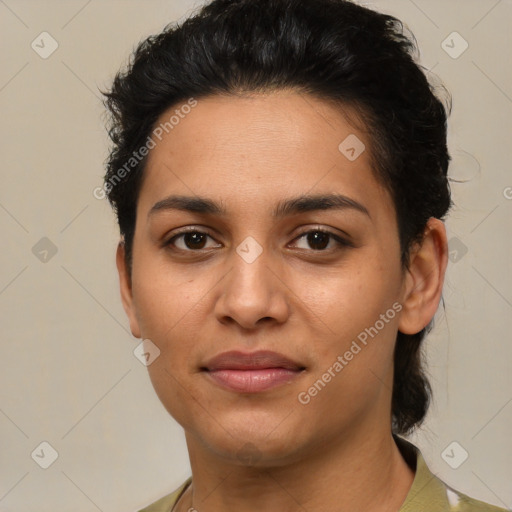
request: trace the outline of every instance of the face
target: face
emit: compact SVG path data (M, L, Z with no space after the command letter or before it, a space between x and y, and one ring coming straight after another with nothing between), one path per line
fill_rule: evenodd
M169 413L183 426L189 438L214 455L235 461L249 442L262 463L278 465L299 458L338 437L385 428L389 432L393 350L408 284L400 264L399 239L393 201L372 173L370 158L371 140L331 105L300 93L282 91L238 98L214 96L202 99L151 149L138 202L130 286L121 258L118 254L124 304L135 336L150 340L161 352L147 368L156 392ZM228 351L236 351L246 359L212 359ZM164 123L177 107L160 117ZM272 351L279 355L255 354L260 351ZM191 199L179 201L175 195Z

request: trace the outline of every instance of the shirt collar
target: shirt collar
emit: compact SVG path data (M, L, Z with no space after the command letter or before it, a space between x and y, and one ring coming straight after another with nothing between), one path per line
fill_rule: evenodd
M401 507L399 512L448 512L452 510L450 502L450 489L435 475L430 471L419 449L413 444L398 436L394 435L394 439L404 458L415 471L415 475L413 483L405 500ZM453 499L457 499L457 495L453 492Z

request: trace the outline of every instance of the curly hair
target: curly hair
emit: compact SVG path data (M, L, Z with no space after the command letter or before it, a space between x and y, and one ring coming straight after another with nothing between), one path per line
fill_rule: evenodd
M417 59L417 42L399 19L344 0L212 0L184 22L168 24L161 33L149 37L139 44L125 70L118 72L109 91L103 93L110 117L109 134L113 144L107 163L104 190L117 215L121 235L125 244L127 263L130 269L138 197L146 159L140 152L162 114L181 102L213 95L239 95L283 89L292 89L338 105L353 107L370 137L373 174L389 191L394 202L400 241L402 267L407 269L411 246L421 241L427 221L432 217L443 219L452 205L447 173L450 158L447 148L447 118L452 101L444 87L445 103L437 94ZM433 322L413 336L398 332L395 346L392 406L392 430L399 434L409 433L424 420L433 393L423 370L421 343Z

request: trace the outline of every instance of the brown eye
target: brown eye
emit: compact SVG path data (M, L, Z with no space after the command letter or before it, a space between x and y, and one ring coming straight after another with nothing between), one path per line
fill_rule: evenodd
M187 233L183 235L183 240L188 249L201 249L205 246L207 236L203 233L195 232Z
M303 247L297 246L301 249L311 249L314 251L319 252L331 249L340 249L346 247L350 247L354 246L350 242L331 232L319 229L315 229L306 232L299 236L296 240L305 240L306 244L306 247L302 246ZM331 240L334 243L329 247Z
M188 231L183 233L178 234L169 239L169 241L165 243L166 246L170 246L177 249L190 252L199 250L204 249L206 245L209 238L213 240L208 234L203 232L197 231Z
M310 245L310 246L316 250L322 250L326 248L330 240L330 235L324 232L318 231L314 231L307 234L307 241Z

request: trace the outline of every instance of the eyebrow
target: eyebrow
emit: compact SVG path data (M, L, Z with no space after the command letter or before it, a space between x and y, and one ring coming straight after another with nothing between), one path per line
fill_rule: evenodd
M360 203L346 196L339 194L324 194L320 195L303 195L282 200L277 204L272 213L273 218L280 218L291 215L313 211L324 210L339 210L350 209L362 213L371 218L368 209ZM196 196L171 195L155 203L148 213L148 217L160 211L173 210L178 210L196 213L223 216L227 215L226 209L220 204L210 199Z

